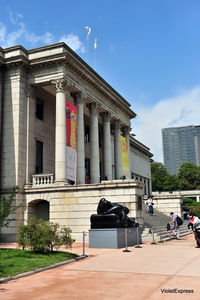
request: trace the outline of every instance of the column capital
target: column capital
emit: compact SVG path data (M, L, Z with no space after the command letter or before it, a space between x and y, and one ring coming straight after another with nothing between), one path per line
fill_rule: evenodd
M76 104L83 103L84 103L84 99L87 99L88 97L87 93L82 91L78 91L73 93L72 94L72 95Z
M65 92L65 91L67 87L67 80L64 78L60 79L53 80L52 79L51 84L55 86L56 90L56 94L58 92Z
M90 111L90 113L94 113L98 114L99 113L101 109L101 105L95 102L93 103L88 104L88 107Z
M131 126L123 126L122 129L122 131L125 136L130 135L131 128L129 127Z
M114 123L115 129L121 129L121 122L118 118L117 120L114 120Z
M106 122L110 122L111 120L111 113L109 112L103 112L102 115L103 121Z

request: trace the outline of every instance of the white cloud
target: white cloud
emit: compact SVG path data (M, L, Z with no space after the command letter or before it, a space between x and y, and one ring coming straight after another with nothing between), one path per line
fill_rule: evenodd
M13 19L11 23L15 25L16 29L10 32L8 32L8 30L5 24L0 23L0 46L4 48L14 46L18 44L23 43L23 41L29 42L32 46L40 42L44 44L52 43L54 39L53 35L51 33L47 32L41 35L38 35L34 33L29 31L26 27L26 25L22 22L16 23L16 20Z
M6 29L5 36L5 41L3 45L3 47L10 47L16 45L17 41L22 37L25 32L25 28L23 22L21 25L20 23L19 29L15 30L10 33L9 32L8 34Z
M9 14L10 22L15 25L18 24L19 20L20 19L21 19L24 17L20 14L14 15L12 11L10 9L8 12Z
M64 42L71 48L76 52L85 53L85 47L84 45L80 40L78 36L72 33L65 35L60 38L59 42Z
M183 91L178 95L173 97L161 100L151 108L147 107L137 111L137 118L132 125L133 131L136 135L136 138L150 148L151 151L154 155L154 160L163 162L162 136L161 129L168 127L174 127L192 125L200 125L200 119L199 115L200 107L200 87L196 87L190 90Z
M79 36L72 33L64 35L61 38L53 36L53 34L49 32L44 33L39 35L35 33L28 30L25 23L22 22L23 16L20 14L13 15L12 11L9 11L9 17L10 23L14 26L14 30L8 32L8 27L4 24L0 22L0 47L6 48L20 44L29 43L30 47L38 45L44 45L57 42L64 42L76 52L81 53L85 53L85 48L84 44L80 41Z
M5 43L6 37L6 26L4 24L0 23L0 45Z
M46 44L52 43L54 40L54 39L53 35L49 32L47 32L41 35L37 35L34 33L26 31L24 35L25 39L29 42L34 45L40 42Z

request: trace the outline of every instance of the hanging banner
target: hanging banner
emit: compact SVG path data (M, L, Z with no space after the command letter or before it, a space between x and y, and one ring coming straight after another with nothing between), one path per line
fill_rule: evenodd
M76 151L76 138L77 118L77 110L75 105L68 101L66 101L66 137L67 165L67 179L76 182L76 162L77 158Z
M76 149L76 136L77 118L77 110L76 106L71 103L68 101L66 101L66 136L67 140L66 142L67 146L72 147Z
M67 179L72 181L76 182L76 149L75 149L71 147L67 146Z
M128 149L126 141L126 138L124 136L120 136L121 146L122 163L122 169L123 175L125 175L127 179L129 176L129 162L128 153Z

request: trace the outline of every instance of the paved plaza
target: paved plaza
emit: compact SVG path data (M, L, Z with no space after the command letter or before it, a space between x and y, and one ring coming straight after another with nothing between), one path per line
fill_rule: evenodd
M191 299L200 300L200 249L195 248L195 243L193 235L189 235L181 238L181 240L172 240L158 245L143 244L141 249L130 247L131 252L123 252L123 249L90 249L86 248L86 253L89 257L79 261L46 271L29 276L7 282L0 285L0 300L53 300L72 299L95 300L120 299L124 300L133 299L141 300L174 299ZM82 248L78 244L73 248L73 252L82 254Z

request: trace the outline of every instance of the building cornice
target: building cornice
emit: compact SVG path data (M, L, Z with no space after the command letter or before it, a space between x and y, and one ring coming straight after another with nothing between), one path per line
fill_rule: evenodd
M0 46L0 66L3 64L5 64L4 53L2 48Z
M133 147L137 149L143 153L151 158L152 156L153 158L153 154L151 153L149 148L134 138L132 137L134 136L130 135L130 144L134 146Z
M45 66L60 65L64 65L68 68L80 78L100 93L106 97L112 102L116 105L130 117L128 118L133 118L137 115L130 108L131 105L113 88L96 72L82 59L69 47L64 43L55 44L30 50L27 50L21 46L17 46L3 49L5 62L6 66L10 67L21 66L25 66L29 69L41 68Z

